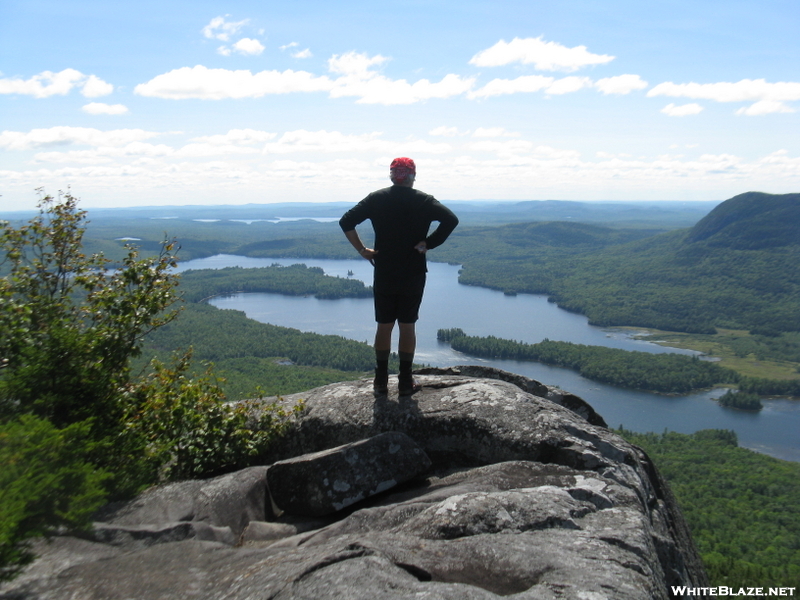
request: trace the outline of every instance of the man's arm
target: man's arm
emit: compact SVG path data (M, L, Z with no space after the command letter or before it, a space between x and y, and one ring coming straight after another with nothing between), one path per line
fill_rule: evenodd
M424 250L417 248L419 252L423 252L435 248L442 244L449 236L459 223L458 219L452 211L437 201L436 200L435 213L433 216L433 220L440 222L435 231L419 244L424 244Z
M369 261L374 265L374 258L377 253L374 249L367 248L360 238L356 230L356 226L369 218L369 211L367 201L369 197L367 197L345 213L339 222L340 226L349 242L359 253L364 258Z
M362 242L358 233L355 229L343 232L351 244L359 253L362 257L370 261L374 265L374 258L377 253L375 249L367 248Z

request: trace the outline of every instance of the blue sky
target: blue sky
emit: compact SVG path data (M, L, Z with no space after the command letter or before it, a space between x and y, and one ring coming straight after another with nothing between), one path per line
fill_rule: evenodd
M85 207L357 200L388 183L388 164L394 156L412 156L418 165L417 187L443 200L722 200L746 191L800 192L800 9L797 0L553 1L287 1L1 0L0 19L0 211L35 207L37 187L52 193L69 186Z

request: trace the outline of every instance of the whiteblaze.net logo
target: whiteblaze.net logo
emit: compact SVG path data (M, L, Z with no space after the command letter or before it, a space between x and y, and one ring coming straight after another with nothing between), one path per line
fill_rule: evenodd
M744 597L749 596L754 597L779 596L794 596L796 587L771 587L767 588L759 587L739 587L739 588L723 586L713 587L702 587L672 586L672 593L677 597L693 597L697 596L726 597Z

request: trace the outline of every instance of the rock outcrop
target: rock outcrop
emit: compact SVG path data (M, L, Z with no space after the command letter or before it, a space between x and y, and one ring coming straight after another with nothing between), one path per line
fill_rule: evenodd
M424 370L418 376L424 390L410 397L374 397L370 380L329 385L284 399L289 404L303 397L306 408L287 437L275 447L270 464L281 463L280 477L270 478L268 466L255 467L206 481L187 481L159 487L126 504L105 508L92 534L81 539L63 536L38 546L43 556L15 581L0 589L3 600L168 598L314 600L334 599L361 600L416 598L466 600L511 596L522 599L671 599L671 586L707 586L705 573L674 498L646 455L604 427L602 419L581 399L519 376L492 369L464 367ZM273 498L285 498L294 458L354 443L363 446L372 437L375 447L407 439L426 472L402 483L392 476L393 460L362 466L377 476L364 479L363 488L378 493L322 517L301 509L277 505ZM350 486L360 486L361 455L339 450L350 470L339 479ZM407 463L397 460L397 473L409 474Z

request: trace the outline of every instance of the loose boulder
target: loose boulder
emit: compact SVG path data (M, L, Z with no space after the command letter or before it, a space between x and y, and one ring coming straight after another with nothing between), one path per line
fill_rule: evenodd
M359 501L389 489L427 471L431 465L431 461L421 448L407 435L396 432L387 432L364 440L278 462L269 467L267 474L268 489L274 506L281 512L301 516L325 516L341 510Z

